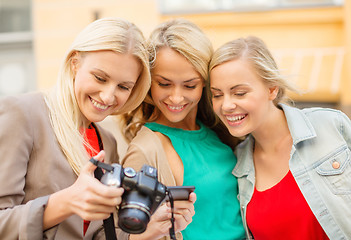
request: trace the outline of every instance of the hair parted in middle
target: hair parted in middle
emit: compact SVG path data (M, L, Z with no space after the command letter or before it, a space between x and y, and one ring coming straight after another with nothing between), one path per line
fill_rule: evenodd
M67 53L59 74L57 84L51 91L46 94L46 100L49 110L51 123L58 141L72 168L76 174L79 174L80 169L89 157L83 145L89 145L84 140L80 130L82 126L82 116L76 100L74 89L74 73L71 67L71 62L73 57L76 53L81 54L98 51L113 51L117 53L133 55L139 62L141 66L141 73L126 103L116 114L120 114L134 110L143 100L151 84L149 64L149 56L145 39L140 29L130 22L126 20L118 18L103 18L90 23L87 27L80 32L73 42Z
M213 47L211 42L205 34L197 25L190 21L182 18L177 18L159 24L152 32L148 40L148 47L150 54L150 65L152 70L158 51L163 48L167 47L177 52L186 58L193 66L196 71L200 74L205 86L203 90L202 96L198 104L197 119L198 119L207 126L214 129L218 134L221 137L226 130L224 126L219 126L222 124L212 110L209 87L209 75L208 68L213 52ZM160 111L153 102L150 89L145 99L139 108L128 114L123 114L122 125L126 139L129 141L133 138L144 123L154 121L160 116Z

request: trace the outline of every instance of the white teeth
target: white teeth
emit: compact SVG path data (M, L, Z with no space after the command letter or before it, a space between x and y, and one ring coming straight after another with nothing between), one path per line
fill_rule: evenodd
M109 107L107 105L103 105L97 102L91 98L91 102L92 102L94 106L102 110L105 110Z
M185 106L172 106L168 105L168 107L172 110L180 110Z
M238 121L244 118L245 116L246 115L242 115L238 116L226 116L227 120L230 121Z

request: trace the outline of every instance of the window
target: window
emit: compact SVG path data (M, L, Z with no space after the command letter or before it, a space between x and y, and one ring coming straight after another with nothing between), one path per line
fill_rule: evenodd
M31 0L0 0L0 95L16 94L26 92L35 89L34 65L33 63L34 59L33 55L31 23Z
M161 13L165 14L188 13L210 12L231 11L262 11L285 8L313 7L320 6L336 6L343 5L344 0L191 0L193 1L185 0L158 0L159 5Z
M31 7L30 0L0 0L0 33L7 32L14 32L31 31Z

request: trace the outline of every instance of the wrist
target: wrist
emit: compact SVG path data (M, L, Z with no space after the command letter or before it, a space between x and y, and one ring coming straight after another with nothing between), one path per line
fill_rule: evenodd
M130 240L157 240L163 237L165 235L158 233L157 229L156 231L148 230L146 230L144 233L140 234L130 234L129 239Z
M44 211L43 220L43 229L45 230L50 228L60 223L73 214L70 210L70 207L69 207L66 199L70 199L67 195L66 189L59 191L52 194L49 198L46 206Z

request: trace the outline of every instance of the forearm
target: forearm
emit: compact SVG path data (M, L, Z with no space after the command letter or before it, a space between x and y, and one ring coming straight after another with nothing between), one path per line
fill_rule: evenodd
M43 218L43 230L46 230L60 223L69 217L73 214L68 206L67 201L69 198L67 194L67 190L65 189L55 193L50 196L46 207L44 211Z
M5 237L8 239L41 239L43 235L43 229L42 224L44 208L46 205L48 200L48 196L44 196L39 198L32 200L27 203L23 205L16 205L16 206L3 209L0 212L0 236ZM0 204L4 205L7 199L1 199Z

